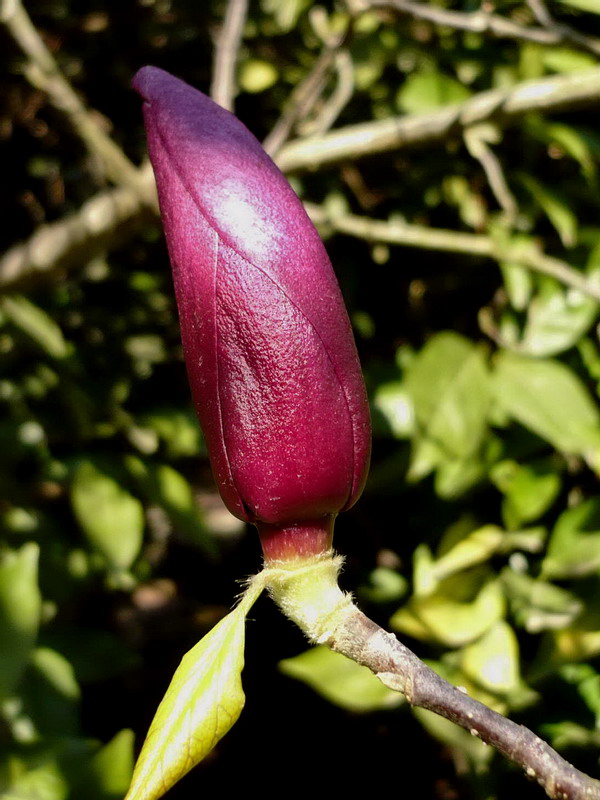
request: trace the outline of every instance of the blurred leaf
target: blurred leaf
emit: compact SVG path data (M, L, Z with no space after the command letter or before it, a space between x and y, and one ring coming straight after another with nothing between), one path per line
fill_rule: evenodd
M43 351L53 358L60 359L64 358L69 354L70 348L63 336L62 330L46 312L21 295L6 295L0 299L0 309L13 324Z
M486 467L482 460L472 457L461 459L444 459L439 462L435 479L435 492L441 499L454 499L461 496L479 482L485 475Z
M588 181L595 181L597 170L595 160L587 138L576 126L555 122L551 122L547 119L537 117L528 121L527 130L542 141L560 148L569 156L579 163L583 173Z
M509 459L495 464L490 473L490 479L505 496L502 507L503 517L508 528L514 530L527 523L537 519L554 503L561 489L561 475L548 463L521 465Z
M565 196L547 188L539 181L528 174L520 174L520 179L530 193L533 199L542 209L558 233L564 247L573 247L577 242L577 235L578 225L577 218L571 209Z
M517 639L511 627L504 621L499 621L486 632L481 638L464 649L461 654L461 667L463 671L485 689L494 693L507 694L517 689L520 681L519 672L519 651Z
M430 439L426 437L417 434L413 440L411 448L410 466L407 475L408 482L415 482L420 480L430 474L439 464L444 462L445 456L439 445Z
M25 708L38 734L54 736L75 736L79 731L79 707L80 691L71 665L59 652L43 647L37 647L32 655L31 663L22 686L22 694Z
M486 418L489 400L489 383L487 367L480 349L467 339L452 332L444 332L433 336L415 359L407 373L406 386L412 398L418 422L431 440L457 458L470 456L479 448L486 429Z
M564 74L569 74L589 70L597 65L597 59L591 54L567 48L556 47L544 48L543 59L544 65L550 70ZM587 2L588 0L569 0L569 3L576 5L582 2ZM597 0L589 0L590 3L594 3L596 12L600 11L597 4Z
M597 0L558 0L562 3L571 7L575 8L592 13L600 14L600 8L598 4Z
M0 700L10 695L16 687L30 658L36 640L41 612L41 597L38 585L38 569L39 547L33 543L27 543L19 550L0 550Z
M139 483L143 494L149 502L157 505L165 510L176 531L194 545L202 548L208 556L214 557L217 552L215 543L210 537L206 529L200 508L194 497L192 488L184 476L168 465L162 464L145 463L135 457L128 457L127 462L128 467Z
M464 572L443 582L434 593L426 596L414 596L406 607L399 610L391 617L390 624L393 629L425 640L437 642L452 647L464 646L478 638L504 616L505 606L504 597L498 581L486 580L481 587L477 588L478 579L473 575L468 579ZM471 598L461 599L467 592L471 594Z
M261 0L261 6L265 12L273 15L281 32L287 32L291 30L295 27L301 14L307 6L307 0Z
M408 586L408 582L401 574L394 570L384 566L373 569L369 574L367 584L362 584L359 589L360 598L368 602L378 604L383 604L397 601L406 594Z
M9 757L8 762L2 771L5 775L0 774L0 794L3 800L68 800L70 793L67 780L56 758L49 754L42 754L27 761L16 756Z
M575 747L584 748L593 748L597 750L600 746L600 732L587 729L583 726L569 720L557 723L546 723L541 726L541 735L556 749L560 751Z
M448 551L438 558L432 565L432 571L435 577L439 581L456 573L487 561L496 553L501 546L505 535L502 529L494 525L487 525L473 531L458 542Z
M384 417L388 424L393 436L400 439L410 437L414 431L414 411L411 397L404 383L399 380L378 385L373 400L373 405Z
M594 462L600 447L600 415L597 407L577 375L565 365L549 359L532 359L508 352L500 352L497 357L493 384L496 402L500 409L561 451L578 454Z
M399 109L407 113L420 113L438 107L462 102L469 98L470 92L466 87L454 78L433 70L413 73L407 77L403 85L397 93L396 102Z
M144 513L140 501L132 495L113 477L88 458L80 461L75 470L71 485L71 501L74 513L92 547L102 554L111 568L124 571L130 567L138 555L141 546L144 527Z
M558 519L550 538L546 556L542 564L542 575L549 579L578 578L600 572L600 498L595 497L563 512Z
M133 779L125 800L157 800L194 766L202 760L235 723L243 707L245 700L240 678L244 663L245 613L241 605L224 618L194 647L183 658L155 715L135 767Z
M481 193L474 188L472 182L463 175L446 175L443 180L442 184L443 196L448 204L457 208L461 219L468 227L479 231L487 225L487 210Z
M40 637L41 643L61 653L73 667L76 678L81 684L101 680L106 680L140 665L141 657L115 634L103 629L96 629L90 624L85 628L69 625L64 627L55 625L49 630L43 631Z
M539 356L555 355L572 347L589 329L598 315L598 302L574 289L565 289L550 281L546 281L539 292L532 299L527 309L527 315L522 338L513 348L528 355Z
M134 732L125 728L118 733L103 747L97 752L86 766L80 791L80 795L88 800L121 800L125 795L129 786L133 770L134 752Z
M264 91L272 86L277 82L279 75L278 71L275 65L269 62L259 59L250 59L242 62L239 72L239 79L240 87L245 91L251 93L259 93Z
M368 668L362 666L340 654L332 651L324 645L309 649L297 656L279 662L279 667L283 674L303 682L308 685L329 702L353 712L369 712L397 707L405 702L402 695L384 686Z
M579 695L586 705L596 718L596 729L600 732L600 687L600 675L590 664L569 664L562 666L559 670L560 676L568 683L576 687Z
M175 408L165 408L155 410L140 417L142 424L154 430L160 438L168 458L174 459L197 456L202 450L202 438L199 424L191 408L188 412Z
M507 262L501 262L500 267L510 304L516 311L524 311L530 299L533 287L533 278L530 270L518 264Z
M582 612L583 604L573 593L547 582L513 570L506 567L501 573L501 578L511 610L518 624L528 632L534 634L544 630L561 629L569 625Z

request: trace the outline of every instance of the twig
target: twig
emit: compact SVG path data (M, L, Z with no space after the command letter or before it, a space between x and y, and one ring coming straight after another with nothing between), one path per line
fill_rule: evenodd
M566 24L557 22L551 15L546 6L543 0L526 0L527 4L530 8L537 20L546 30L562 38L563 41L581 49L588 50L596 55L600 55L600 43L598 40L580 33Z
M463 12L444 9L425 2L415 2L411 0L355 0L354 9L389 8L417 19L426 20L434 24L460 30L490 35L499 38L508 38L551 46L559 44L568 44L600 56L600 40L594 37L583 35L564 25L546 23L536 14L543 27L526 27L504 17L490 13L483 8L474 12Z
M315 120L309 124L309 135L322 135L329 130L343 109L351 99L354 91L354 69L350 54L345 50L338 50L335 56L334 64L337 75L337 83L335 88Z
M508 223L512 226L516 219L518 211L517 203L508 185L500 161L487 143L497 143L499 139L498 130L492 126L484 124L470 127L465 130L464 141L471 156L479 161L483 168L491 189L499 204L505 213Z
M248 0L229 0L223 24L217 38L215 49L213 65L213 77L210 89L211 98L228 110L233 110L236 87L235 75L238 55L248 9Z
M536 779L552 800L600 800L600 783L576 769L531 731L494 711L440 677L392 634L387 632L367 617L339 587L337 579L343 560L332 553L323 553L318 558L291 562L271 562L252 581L262 581L273 599L287 618L296 623L313 644L325 644L333 650L370 669L388 688L403 693L411 705L429 710L459 725L522 767L529 777Z
M0 0L0 20L27 58L24 70L25 76L33 86L45 92L52 104L66 116L91 153L99 157L105 174L115 185L128 185L137 191L139 187L139 175L136 168L119 147L98 124L65 78L24 8L20 0Z
M457 106L453 106L431 113L348 126L309 140L297 140L285 145L274 158L283 171L299 171L350 159L354 160L380 152L436 144L453 132L488 119L511 122L533 110L550 112L570 107L596 104L600 95L600 67L580 73L539 81L524 82L507 92L484 92ZM50 274L58 267L76 262L68 251L72 244L79 252L80 238L73 228L83 210L77 214L46 226L35 232L29 241L14 246L0 261L0 289L4 290L36 272ZM445 231L429 231L425 234L428 245L423 244L422 229L411 234L411 226L402 226L402 232L390 232L390 224L354 216L356 228L347 232L351 235L366 226L367 232L360 237L383 241L390 235L399 237L394 243L412 245L493 257L489 237ZM598 292L590 290L584 278L562 262L530 250L527 267L548 274L597 298ZM97 233L87 226L84 237L86 252L93 254L111 246L110 225L109 221ZM127 196L127 223L131 224L131 234L144 211L141 200L134 200L130 192ZM150 202L154 196L150 170L139 173L142 180L141 196ZM121 206L121 194L101 193L87 202L92 206L96 200L102 205L114 203ZM40 239L49 244L42 267L33 257ZM115 215L114 224L120 228L125 216ZM100 240L100 246L93 241L96 234ZM121 236L115 236L114 241L121 241ZM128 232L120 229L125 238ZM339 219L335 225L343 226Z
M348 34L344 33L326 45L311 70L298 86L294 88L284 106L283 112L262 144L267 153L274 158L287 140L299 120L306 118L320 98L325 88L330 70L334 63L336 53Z
M49 277L64 269L84 265L96 256L124 244L137 233L147 214L158 213L152 170L148 164L139 171L140 192L125 186L100 192L85 203L77 212L59 221L39 227L26 243L15 245L0 258L0 291L14 290L42 276ZM147 203L141 203L141 193L147 198Z
M291 172L333 164L344 160L364 157L379 153L412 147L430 145L441 141L455 133L460 134L469 126L491 120L500 125L508 125L529 112L553 112L586 105L596 105L600 96L600 67L569 75L523 82L510 89L491 90L479 93L460 104L454 104L432 112L352 125L306 140L294 140L283 148L276 159L282 171Z
M539 783L549 797L555 800L600 800L600 782L576 769L530 730L497 713L441 678L393 635L385 631L354 607L345 620L334 632L327 643L332 650L343 654L373 671L386 686L404 694L411 705L432 711L457 724L496 749L523 769L526 775Z
M542 253L534 242L505 245L484 234L474 234L433 228L396 221L380 221L357 215L330 216L320 205L304 204L315 224L325 226L338 233L370 241L437 251L457 253L488 258L501 262L506 261L519 264L534 272L550 276L567 286L574 288L600 302L600 285L591 282L582 274L565 262Z

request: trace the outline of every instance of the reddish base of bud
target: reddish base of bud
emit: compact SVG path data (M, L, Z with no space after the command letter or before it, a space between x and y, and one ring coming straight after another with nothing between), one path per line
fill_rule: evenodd
M277 561L286 562L309 559L327 552L332 549L333 530L335 515L330 515L319 520L285 525L261 523L256 523L260 538L266 564Z

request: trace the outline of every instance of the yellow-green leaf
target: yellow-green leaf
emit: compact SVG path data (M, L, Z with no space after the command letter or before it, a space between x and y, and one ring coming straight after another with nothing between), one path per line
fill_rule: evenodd
M371 712L377 710L394 708L405 702L402 695L384 686L368 668L360 665L340 654L332 651L325 645L320 645L279 663L280 670L290 677L304 682L330 702L353 712Z
M245 610L241 604L229 614L184 656L156 713L135 768L132 784L125 800L156 800L205 757L236 722L244 705L244 695L240 678L244 663Z

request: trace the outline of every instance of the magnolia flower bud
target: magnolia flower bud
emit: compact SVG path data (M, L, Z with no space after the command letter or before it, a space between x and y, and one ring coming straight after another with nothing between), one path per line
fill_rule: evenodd
M370 423L365 388L346 310L327 254L298 197L256 139L239 120L198 91L158 68L144 67L135 75L134 86L143 97L149 151L156 177L162 217L173 271L185 358L193 396L210 455L212 468L224 502L233 514L258 526L266 561L311 557L330 549L334 516L354 504L365 483L370 451Z

